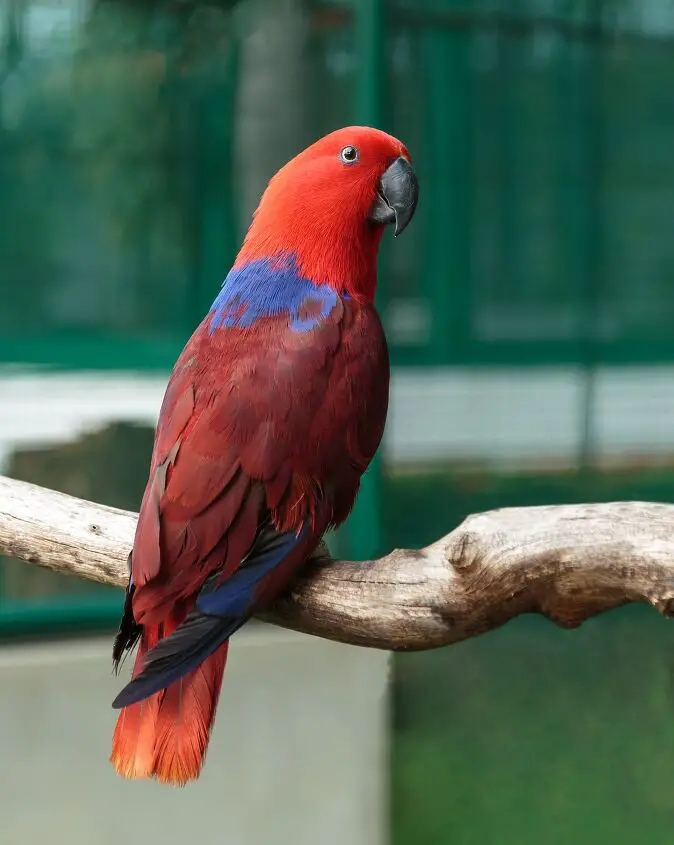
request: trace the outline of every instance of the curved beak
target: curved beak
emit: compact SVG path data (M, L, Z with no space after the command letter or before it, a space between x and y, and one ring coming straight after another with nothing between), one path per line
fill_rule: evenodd
M407 226L414 215L417 206L419 190L417 177L410 163L404 157L398 157L389 167L380 178L377 197L370 211L370 221L381 224L395 223L394 236L399 235Z

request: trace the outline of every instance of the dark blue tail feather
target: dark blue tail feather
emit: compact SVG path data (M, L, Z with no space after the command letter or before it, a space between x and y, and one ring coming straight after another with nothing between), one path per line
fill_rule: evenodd
M115 699L112 706L116 709L128 706L148 697L172 684L197 667L221 646L231 635L247 621L246 617L224 619L206 615L195 611L169 636L159 642L147 655L142 672L125 686Z
M197 600L196 607L176 629L173 633L161 640L146 656L141 673L124 687L113 702L113 708L122 708L148 697L172 684L197 667L218 648L251 617L255 604L256 589L266 576L276 568L305 537L308 527L304 525L299 535L294 532L278 533L269 525L260 531L251 551L238 570L221 584L218 584L219 573L214 574L204 586Z

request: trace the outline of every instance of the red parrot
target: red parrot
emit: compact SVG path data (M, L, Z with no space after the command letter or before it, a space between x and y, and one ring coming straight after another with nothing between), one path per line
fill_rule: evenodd
M191 337L173 369L159 415L149 475L130 558L130 576L123 613L113 650L114 665L139 641L132 679L112 703L120 712L113 736L111 762L120 775L130 778L152 777L180 786L200 776L226 663L229 637L284 589L319 543L324 532L344 522L352 507L363 475L382 438L388 404L389 366L386 339L374 305L377 253L385 224L394 224L396 236L409 224L417 205L418 185L406 147L392 135L367 127L347 127L323 137L291 160L273 177L263 195L238 256L208 314Z

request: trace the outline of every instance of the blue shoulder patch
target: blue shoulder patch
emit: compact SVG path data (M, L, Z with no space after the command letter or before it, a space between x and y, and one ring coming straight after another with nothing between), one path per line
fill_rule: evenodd
M327 285L318 285L302 276L298 270L294 258L290 256L270 259L260 259L231 270L211 308L210 333L221 327L247 327L255 323L258 319L287 313L289 317L289 326L293 331L306 332L311 330L332 311L338 300L338 293Z

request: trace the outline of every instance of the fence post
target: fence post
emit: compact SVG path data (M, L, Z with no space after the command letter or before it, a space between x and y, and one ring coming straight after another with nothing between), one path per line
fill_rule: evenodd
M358 0L352 4L357 63L354 110L357 123L381 128L385 69L385 22L381 0ZM382 550L381 513L380 509L382 478L381 457L377 454L363 478L359 495L353 511L338 541L340 553L346 556L367 559L377 556ZM341 545L344 537L346 549Z

